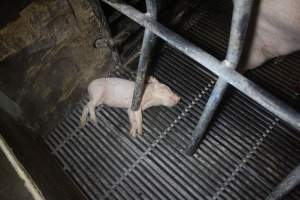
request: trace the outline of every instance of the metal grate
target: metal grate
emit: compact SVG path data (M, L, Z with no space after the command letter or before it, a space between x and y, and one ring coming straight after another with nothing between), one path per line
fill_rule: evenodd
M263 85L275 94L280 97L291 105L300 112L300 96L299 91L295 91L295 87L300 81L300 67L299 69L300 63L300 51L292 54L285 58L278 58L271 61L266 65L262 68L258 68L249 73L248 76L253 80L261 85Z
M190 140L191 134L205 105L215 80L214 76L204 68L201 70L194 66L198 64L170 46L163 44L153 67L153 74L162 82L170 86L182 99L176 107L171 109L163 107L151 108L144 113L143 125L144 136L136 138L131 138L128 133L128 120L126 110L110 108L104 106L97 109L98 125L94 126L90 123L80 131L78 127L79 119L85 99L79 102L68 116L45 139L47 145L66 171L86 195L88 199L264 199L277 184L300 162L300 141L299 134L285 126L282 122L257 104L236 90L230 90L201 145L193 157L187 157L183 151ZM226 8L227 4L220 3L217 7L201 7L197 13L182 28L182 34L194 42L205 47L217 56L223 56L226 48L229 25L225 14L231 15ZM276 79L277 68L268 71L263 68L250 72L250 77L255 78L263 77L267 82ZM287 81L276 84L281 90L287 92L284 88L288 86L292 77L300 77L300 71L286 67L286 74L299 74L287 76ZM130 79L134 76L131 71L119 70L113 75ZM299 191L296 191L286 199L300 199ZM283 62L291 63L296 65L299 60L286 58ZM278 92L284 96L287 94Z

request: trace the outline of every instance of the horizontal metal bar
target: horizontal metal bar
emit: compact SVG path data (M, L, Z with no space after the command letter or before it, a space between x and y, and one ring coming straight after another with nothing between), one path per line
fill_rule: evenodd
M130 18L139 24L143 26L170 44L214 73L245 94L276 115L281 119L296 129L300 131L300 114L288 106L268 92L264 90L253 82L249 80L243 76L233 69L229 68L222 62L217 59L190 42L179 35L173 32L148 16L144 14L132 7L122 3L118 3L112 2L108 0L102 0L117 10Z
M243 48L243 46L247 31L253 0L239 0L234 2L233 14L232 18L230 36L226 58L226 66L236 70ZM186 150L187 155L192 155L195 153L200 142L203 138L212 119L218 107L222 100L226 90L229 84L221 78L219 78L216 83L207 103L198 123L192 135L191 143L189 145Z

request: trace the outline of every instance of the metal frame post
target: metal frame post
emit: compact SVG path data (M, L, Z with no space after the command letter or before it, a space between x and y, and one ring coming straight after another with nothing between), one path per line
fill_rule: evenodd
M282 182L278 185L266 199L267 200L277 200L281 199L287 194L300 184L300 163Z
M155 44L155 40L156 36L148 29L146 28L145 30L139 61L136 77L135 86L132 100L131 109L134 111L138 110L140 106L143 94L144 88L145 77L150 60L152 50ZM146 3L147 11L146 15L153 20L157 20L157 5L156 0L146 0Z
M243 48L244 43L247 32L249 21L250 16L252 8L253 0L233 0L233 12L231 26L230 36L229 41L226 58L225 57L224 65L233 69L236 69L240 59ZM204 110L194 131L192 135L191 143L189 145L186 150L187 155L193 155L196 151L200 142L203 138L210 123L223 97L228 86L228 84L223 78L219 78L216 83L207 103Z
M100 22L104 28L105 31L103 32L105 33L104 38L98 39L95 42L95 47L98 48L105 46L106 46L111 49L112 55L112 59L114 63L117 67L120 67L122 64L122 62L119 54L117 49L111 41L113 41L110 27L109 26L108 22L102 9L101 2L97 0L89 0L90 5L92 8L96 16Z
M150 17L144 14L132 7L128 5L122 3L118 3L114 1L106 0L101 0L111 6L115 9L127 16L142 26L146 28L157 36L164 40L179 50L186 55L202 65L233 86L268 110L276 115L281 119L290 125L295 129L300 130L300 114L290 107L281 101L270 93L264 90L253 82L248 79L230 67L226 66L225 62L220 61L200 48L190 42L179 35L173 32Z

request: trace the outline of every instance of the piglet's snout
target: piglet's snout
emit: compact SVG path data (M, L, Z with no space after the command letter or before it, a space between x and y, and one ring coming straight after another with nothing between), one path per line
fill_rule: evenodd
M170 98L175 106L180 100L180 97L174 94L175 95L170 96Z

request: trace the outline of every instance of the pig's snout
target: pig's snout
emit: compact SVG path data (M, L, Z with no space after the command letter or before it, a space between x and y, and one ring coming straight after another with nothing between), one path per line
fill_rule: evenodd
M180 101L180 97L175 94L171 94L173 95L169 96L169 100L170 101L166 102L166 106L170 106L170 107L174 106Z
M171 98L173 101L175 105L180 101L180 97L174 94L174 95L171 96Z

